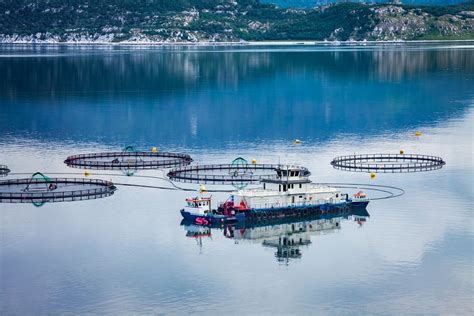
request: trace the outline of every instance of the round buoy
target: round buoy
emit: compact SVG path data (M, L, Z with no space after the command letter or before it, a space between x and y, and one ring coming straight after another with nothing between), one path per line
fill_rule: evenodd
M372 173L371 171L370 176L372 179L376 178L376 175L373 171Z
M204 185L200 185L199 190L199 191L201 194L206 192L206 187Z
M302 142L298 139L296 139L295 142L296 144L300 144Z
M84 176L88 177L89 175L90 177L90 173L91 174L89 170L85 170L84 172Z
M399 153L402 155L405 153L403 149L400 149Z
M415 134L418 138L420 136L423 134L419 131L416 131Z
M256 165L257 161L254 157L251 162L252 162L253 165Z
M152 147L152 152L155 153L157 152L157 148L156 147Z

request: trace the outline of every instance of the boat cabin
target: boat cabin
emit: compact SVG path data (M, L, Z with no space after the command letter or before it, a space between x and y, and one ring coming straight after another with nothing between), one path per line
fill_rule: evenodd
M235 202L238 203L243 199L248 208L262 209L288 207L295 207L333 203L343 203L345 200L339 189L329 187L321 185L313 184L309 178L310 173L307 169L297 166L283 166L275 169L277 177L275 178L261 180L262 188L241 190L235 193Z
M300 167L288 167L286 168L280 168L276 169L277 177L276 179L266 179L262 180L263 187L264 191L266 189L273 190L281 192L285 192L289 191L293 189L300 189L299 192L305 191L310 182L309 178L310 172Z
M357 193L353 195L353 200L356 201L366 201L367 199L367 195L362 191L361 191L357 192Z
M186 202L185 211L195 214L204 215L212 213L211 206L211 197L204 198L195 197L194 198L190 198L186 199Z

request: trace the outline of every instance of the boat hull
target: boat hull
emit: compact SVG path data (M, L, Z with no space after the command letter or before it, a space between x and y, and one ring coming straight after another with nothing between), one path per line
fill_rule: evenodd
M362 208L366 208L369 202L370 201L355 201L357 202L351 201L353 202L349 202L349 205L353 208L357 208L361 209Z
M187 221L189 221L199 225L205 225L203 226L238 222L245 220L245 214L236 214L235 216L221 215L211 215L213 216L195 214L188 212L183 209L181 212L182 217Z
M343 211L341 210L360 209L365 209L369 202L370 201L356 201L358 202L348 201L343 203L300 206L291 206L275 208L253 209L249 209L235 215L236 216L220 215L211 215L213 216L195 214L188 212L183 209L181 212L182 217L187 221L200 225L211 225L232 223L245 221L248 220L257 220L283 218L295 218L336 213Z

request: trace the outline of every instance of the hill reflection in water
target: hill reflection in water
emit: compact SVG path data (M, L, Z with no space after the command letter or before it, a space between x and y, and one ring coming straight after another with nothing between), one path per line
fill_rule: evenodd
M325 141L342 134L357 134L374 135L394 132L455 117L465 112L469 105L461 100L472 98L472 74L474 70L474 61L472 49L416 49L408 45L389 49L385 47L358 47L287 49L271 49L260 51L248 49L149 49L132 53L128 49L74 50L62 47L54 49L28 48L13 55L5 46L0 52L0 71L6 78L0 82L0 97L3 107L0 117L0 132L14 136L25 135L35 138L85 142L97 142L99 134L101 143L145 145L147 139L158 139L167 146L192 147L196 146L221 147L233 142L274 141L294 138L299 135L317 141Z

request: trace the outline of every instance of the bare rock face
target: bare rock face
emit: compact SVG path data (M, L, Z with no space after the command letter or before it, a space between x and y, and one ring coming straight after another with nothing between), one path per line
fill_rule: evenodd
M373 9L379 21L370 33L371 38L382 40L407 40L418 39L431 36L440 37L455 38L464 34L468 34L473 32L474 15L470 16L470 11L457 15L448 14L436 17L419 9L413 9L407 10L398 6L390 5Z
M376 25L370 35L371 36L377 39L384 40L410 39L422 36L422 35L426 34L428 17L423 15L418 15L411 11L407 11L400 7L394 6L386 6L374 10L380 22Z

